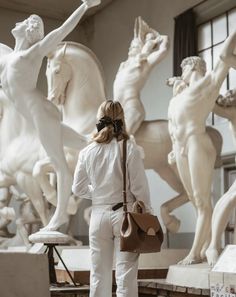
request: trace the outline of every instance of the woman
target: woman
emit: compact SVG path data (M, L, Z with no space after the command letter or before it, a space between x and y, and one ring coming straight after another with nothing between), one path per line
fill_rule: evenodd
M117 297L138 297L137 281L138 259L139 255L135 253L120 252L120 230L123 213L122 203L123 199L122 194L122 179L123 177L121 155L122 153L120 143L127 138L127 194L128 208L130 209L135 199L143 201L148 209L150 207L149 190L142 160L137 146L134 141L130 140L125 128L124 113L121 104L117 101L108 100L100 105L97 116L98 120L97 128L98 132L94 135L93 142L80 152L78 163L76 168L72 190L75 195L81 198L92 199L92 210L90 223L89 234L91 256L90 291L90 297L107 297L112 296L112 277L113 255L115 259L117 292Z

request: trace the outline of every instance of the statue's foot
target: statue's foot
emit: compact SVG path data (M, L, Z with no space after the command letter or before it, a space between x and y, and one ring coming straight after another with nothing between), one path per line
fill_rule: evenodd
M202 259L199 257L189 254L187 257L182 260L178 262L178 265L188 265L197 264L202 262Z
M173 215L169 215L169 220L167 224L165 225L169 232L173 233L177 233L180 227L180 225L181 223L179 219L178 219Z
M216 263L219 257L219 252L216 250L218 249L212 248L209 247L206 251L206 253L207 261L210 266L214 266Z
M40 231L46 232L44 231L56 231L63 225L68 222L68 215L63 213L64 214L59 214L55 213L52 217L49 222L45 227L40 229Z

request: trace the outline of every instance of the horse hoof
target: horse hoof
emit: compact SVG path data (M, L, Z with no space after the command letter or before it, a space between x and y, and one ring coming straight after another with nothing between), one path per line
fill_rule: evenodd
M181 221L174 216L172 215L169 217L171 217L168 223L165 225L169 232L173 233L177 233L180 227L181 222L179 222Z

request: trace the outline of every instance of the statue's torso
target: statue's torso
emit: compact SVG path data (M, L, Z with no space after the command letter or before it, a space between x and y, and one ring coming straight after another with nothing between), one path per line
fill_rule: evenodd
M168 110L169 130L173 140L176 142L182 143L186 142L189 136L195 134L200 134L205 133L206 119L209 114L213 108L212 100L209 100L210 96L214 96L209 87L205 90L199 90L199 92L193 92L189 87L179 94L171 99Z
M115 79L113 86L114 97L117 101L119 99L121 102L131 97L139 96L139 94L145 83L147 79L149 71L149 66L147 62L146 61L131 63L127 61L122 63L118 72Z

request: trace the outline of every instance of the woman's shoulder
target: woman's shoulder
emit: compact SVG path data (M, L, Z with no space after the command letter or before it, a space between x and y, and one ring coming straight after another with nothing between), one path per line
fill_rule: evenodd
M80 155L86 155L93 151L94 150L98 147L100 146L100 144L94 141L93 141L80 151Z

